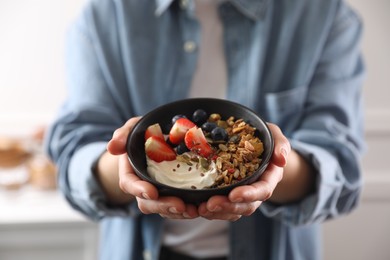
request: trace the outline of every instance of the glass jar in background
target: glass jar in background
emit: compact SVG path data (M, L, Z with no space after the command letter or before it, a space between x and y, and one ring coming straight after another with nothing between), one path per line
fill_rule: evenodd
M36 188L48 190L49 189L55 189L56 185L57 169L55 165L48 157L43 150L43 141L46 129L45 125L35 128L29 139L30 140L29 144L30 148L33 152L31 157L27 160L26 165L28 170L29 178L29 184Z
M28 148L23 141L16 138L8 137L0 137L0 187L7 189L17 189L28 182L29 178L29 175L26 167L26 163L32 155L31 151Z
M45 127L37 127L30 135L18 138L14 137L0 136L0 188L11 189L15 190L28 185L35 188L47 190L56 189L56 180L57 170L55 165L43 151L43 140L45 132Z

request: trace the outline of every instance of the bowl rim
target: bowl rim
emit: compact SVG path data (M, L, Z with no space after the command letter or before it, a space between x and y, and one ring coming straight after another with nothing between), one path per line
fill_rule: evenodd
M273 154L274 148L274 139L271 131L266 121L259 116L255 111L248 107L236 102L229 100L217 98L205 97L206 98L187 98L178 100L171 102L165 103L164 105L158 106L154 108L142 116L134 126L129 134L128 134L126 142L126 152L128 160L137 176L144 179L154 185L154 186L177 191L189 191L199 193L214 191L218 190L219 191L229 190L235 187L240 186L243 184L257 172L261 171L259 178L267 168ZM189 102L204 102L208 101L217 102L222 102L227 103L234 106L237 106L245 110L251 114L261 122L270 138L270 150L262 160L260 167L252 174L237 182L227 186L212 188L193 189L187 188L180 188L172 186L167 185L163 183L157 181L150 177L149 174L139 173L140 170L137 168L132 159L133 157L129 152L129 147L134 133L137 128L139 128L143 121L147 120L148 117L152 115L158 110L164 109L167 107L173 106L182 103ZM263 140L260 141L264 142Z

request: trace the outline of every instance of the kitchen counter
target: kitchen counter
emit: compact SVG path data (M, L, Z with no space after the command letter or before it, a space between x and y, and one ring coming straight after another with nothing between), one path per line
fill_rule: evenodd
M25 185L17 190L8 190L0 188L0 259L5 260L63 260L68 259L91 260L97 259L98 243L98 227L96 223L90 221L76 211L71 208L58 190L40 190L29 185Z
M0 207L1 211L0 216L0 225L21 224L48 223L62 223L67 222L71 223L80 222L89 222L86 218L71 208L58 190L40 190L29 185L25 185L18 190L10 190L0 189Z

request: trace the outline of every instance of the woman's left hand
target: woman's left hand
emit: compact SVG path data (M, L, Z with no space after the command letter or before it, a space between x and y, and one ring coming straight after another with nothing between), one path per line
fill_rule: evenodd
M198 209L199 215L207 219L220 219L224 220L235 221L239 219L243 216L248 216L254 213L256 209L260 206L262 202L268 200L272 195L278 183L282 180L283 176L284 168L287 164L287 159L291 149L289 141L283 134L279 127L273 124L268 124L274 138L274 152L269 165L266 170L257 181L251 184L238 187L231 191L228 196L213 196L208 201L201 204Z

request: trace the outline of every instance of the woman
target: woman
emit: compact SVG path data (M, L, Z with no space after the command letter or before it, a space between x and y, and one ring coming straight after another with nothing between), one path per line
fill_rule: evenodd
M359 47L362 30L360 19L342 0L280 0L182 1L160 0L152 1L96 0L88 3L70 31L68 46L69 97L52 126L47 139L48 152L59 167L59 185L71 205L91 218L101 223L101 259L243 259L321 259L320 233L321 222L349 212L357 205L361 189L359 161L363 143L361 88L364 71ZM227 196L216 196L199 206L187 205L176 197L159 197L155 187L138 179L129 164L125 154L126 137L140 116L160 105L176 100L195 96L211 96L229 99L250 107L268 122L275 138L275 150L271 164L256 183L235 189Z

